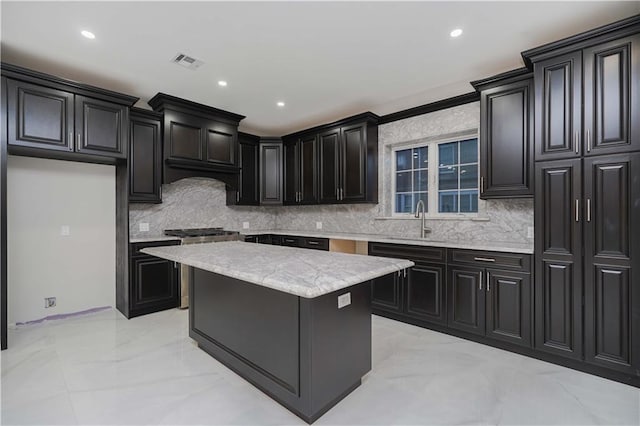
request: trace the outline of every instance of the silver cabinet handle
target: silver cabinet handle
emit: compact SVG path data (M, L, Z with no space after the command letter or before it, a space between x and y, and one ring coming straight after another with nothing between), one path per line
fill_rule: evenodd
M483 278L484 274L481 273L480 275L479 286L479 290L482 291L483 289Z
M476 261L490 262L494 262L497 261L493 258L478 257L474 257L475 262Z
M588 129L586 130L587 148L587 152L590 152L591 150L591 143L590 130Z
M174 261L173 263L174 267L174 269L177 269L178 268L177 264L178 263Z
M591 201L589 197L587 200L587 213L586 211L587 218L587 222L591 222Z
M407 275L407 269L404 269L404 276L406 279Z
M490 280L489 273L487 270L486 275L486 284L487 292L490 292Z
M344 198L344 192L343 188L340 188L340 200L343 200Z
M579 222L579 200L577 199L575 199L575 221L578 222Z
M69 150L73 151L73 145L74 141L73 132L69 132Z
M484 176L481 176L480 179L480 191L481 193L484 192Z
M320 243L316 241L308 241L306 242L310 245L319 245Z
M81 137L82 137L80 133L78 133L77 136L77 150L80 150L81 148Z
M579 132L577 131L574 132L574 137L575 153L578 154L579 152Z

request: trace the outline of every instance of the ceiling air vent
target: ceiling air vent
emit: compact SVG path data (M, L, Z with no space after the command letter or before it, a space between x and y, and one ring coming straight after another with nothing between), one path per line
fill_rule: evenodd
M201 66L203 62L199 60L182 53L178 53L172 60L172 62L183 67L193 70L195 70Z

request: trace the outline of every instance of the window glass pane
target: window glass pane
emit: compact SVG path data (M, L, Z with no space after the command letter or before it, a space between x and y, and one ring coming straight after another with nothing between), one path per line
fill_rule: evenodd
M455 166L448 166L439 168L439 190L458 189L458 175L457 170L459 169Z
M420 193L416 193L415 195L416 197L415 202L414 204L417 204L418 200L422 200L424 202L425 208L425 212L428 212L428 193L426 192L422 192ZM414 205L413 210L415 211L415 205Z
M469 139L471 140L460 141L460 164L469 163L473 163L478 162L478 156L477 139Z
M411 149L396 151L396 170L406 170L411 169L412 160L411 162L412 155Z
M473 212L478 212L478 191L460 191L460 212L466 213Z
M428 168L428 147L421 147L413 150L413 169Z
M456 142L449 143L443 144L438 145L439 151L439 158L438 156L440 166L457 164L458 160L458 143Z
M414 185L413 191L428 191L428 171L426 170L413 171L414 177L413 185Z
M477 165L469 165L465 166L460 166L460 188L478 188L478 174Z
M449 191L445 192L439 192L439 212L458 212L457 203L458 195L457 191Z
M411 192L412 188L411 187L411 172L397 172L396 175L396 192Z
M412 194L410 193L408 194L396 194L396 202L395 213L412 213Z

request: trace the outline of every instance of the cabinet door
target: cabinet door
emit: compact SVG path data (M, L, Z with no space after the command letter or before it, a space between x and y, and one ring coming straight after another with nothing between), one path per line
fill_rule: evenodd
M486 335L489 337L527 347L531 347L531 309L532 305L530 275L511 271L489 270L486 273L486 294L487 300Z
M299 155L297 142L293 141L284 142L284 204L297 204L298 200L299 184Z
M485 199L509 197L533 197L533 125L532 121L533 105L533 79L528 79L481 92L481 126L480 149L481 177L481 198Z
M450 265L448 269L448 281L447 285L448 291L448 325L453 328L475 334L481 335L485 335L485 292L484 269L461 267Z
M338 201L339 197L339 179L340 165L339 161L341 148L340 139L340 128L320 134L318 139L319 149L319 164L318 168L319 178L319 198L320 203L334 203Z
M582 78L582 52L574 52L542 61L534 64L535 97L535 141L536 161L566 158L579 157L582 152L581 148Z
M281 243L282 246L297 247L301 246L300 245L300 239L299 237L289 236L282 236Z
M342 128L342 159L341 161L342 177L340 185L341 193L341 201L348 202L365 201L366 197L367 157L367 147L366 124L359 124Z
M425 264L416 262L416 265L409 270L406 287L406 294L405 311L407 315L425 321L442 324L446 324L447 320L445 312L445 266L438 264Z
M586 142L586 155L596 155L635 151L640 151L640 82L640 34L631 36L583 50L584 66L584 131Z
M402 297L401 293L402 277L402 272L395 272L372 280L371 288L372 296L372 307L374 311L379 310L398 313L402 312Z
M203 136L203 122L200 118L186 114L179 114L165 109L164 115L165 129L164 128L165 148L164 158L183 160L202 160L204 151L202 146Z
M225 165L236 166L237 131L235 127L227 124L214 121L206 121L203 127L204 137L204 157L207 162Z
M149 256L142 256L144 257L133 258L133 264L131 292L130 296L132 316L153 312L178 306L177 268L174 262Z
M129 187L129 202L146 202L157 203L161 202L161 121L137 116L132 114L130 122L130 145L129 174L130 178Z
M300 161L299 172L300 180L299 199L302 204L316 204L318 200L317 189L317 138L315 134L301 138L299 143L300 149Z
M585 357L587 362L631 374L636 374L640 365L640 259L640 165L640 152L629 155L615 155L586 159L584 163L584 197L586 201L585 246Z
M105 155L118 158L126 158L126 152L128 136L128 131L125 127L128 123L128 107L78 95L76 95L75 100L76 151L89 154Z
M74 95L71 93L18 81L7 79L7 88L8 144L11 145L65 151L73 151L74 129Z
M258 182L259 172L258 164L259 154L259 145L253 142L247 143L239 142L239 161L240 165L239 184L237 203L243 205L255 205L259 204L259 186Z
M537 349L567 357L580 359L582 355L582 233L583 209L581 197L581 173L580 160L565 160L536 163L536 189L534 201L535 241L535 345Z
M264 143L260 145L260 203L264 205L271 205L282 204L283 200L282 187L283 172L282 174L282 144L278 143Z

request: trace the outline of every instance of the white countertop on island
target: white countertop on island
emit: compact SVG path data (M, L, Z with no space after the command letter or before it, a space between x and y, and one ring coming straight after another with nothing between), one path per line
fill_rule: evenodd
M307 249L257 244L233 241L213 243L145 248L141 252L180 263L306 298L313 298L382 276L411 267L414 263L407 260L339 253Z

